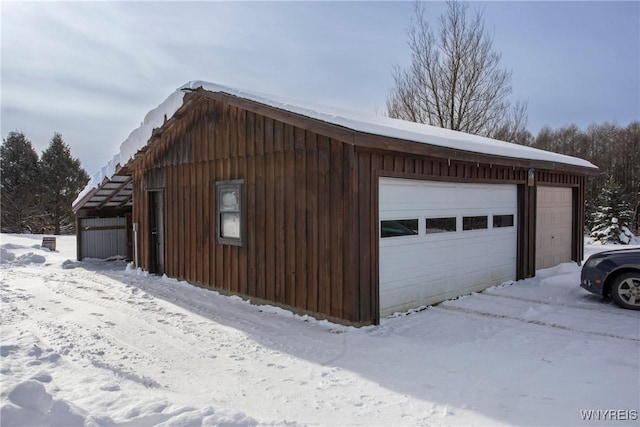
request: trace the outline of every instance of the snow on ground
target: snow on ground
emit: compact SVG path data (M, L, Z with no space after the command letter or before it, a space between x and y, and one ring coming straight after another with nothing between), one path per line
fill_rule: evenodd
M354 329L289 313L276 307L254 305L235 297L227 297L171 279L149 276L140 271L126 270L124 261L74 261L75 237L57 237L57 252L40 249L41 235L2 235L0 377L1 426L49 426L352 425L611 425L614 416L616 425L636 425L640 401L640 312L624 310L578 287L580 267L570 263L540 271L536 278L500 285L476 294L384 319L381 325ZM609 248L605 246L588 246L588 254Z

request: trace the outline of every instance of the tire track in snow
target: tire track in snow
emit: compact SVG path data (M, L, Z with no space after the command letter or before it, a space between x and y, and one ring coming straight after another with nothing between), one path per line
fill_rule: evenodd
M175 378L208 375L219 379L221 390L227 385L252 378L249 371L257 364L265 369L286 369L291 360L288 356L256 342L232 324L227 328L228 321L224 307L233 302L231 311L239 309L235 301L222 301L212 294L212 300L193 299L192 291L182 296L182 285L176 286L172 283L163 283L160 278L146 277L142 280L127 274L111 272L90 277L90 282L80 269L74 278L63 274L50 274L46 276L48 294L40 298L41 302L51 298L49 292L72 308L83 307L82 315L97 320L105 313L105 319L110 319L112 328L100 330L100 341L92 340L92 332L96 327L93 321L86 325L67 321L64 327L71 330L52 330L60 343L69 339L80 344L66 353L70 356L90 362L94 367L103 369L124 380L130 380L146 387L157 388L160 383L162 388L180 393L184 391L184 381ZM124 330L132 330L132 324L139 325L140 338L118 334L117 324L128 323ZM255 314L239 322L260 329L265 326L251 320L258 316L269 316L256 310L249 310ZM212 391L210 385L194 380L187 387L204 387L203 393ZM180 375L176 374L175 360L182 360ZM248 383L246 387L259 391L260 383ZM218 404L225 406L227 397L218 397ZM283 398L292 399L297 393L283 393ZM123 368L123 354L128 357L127 368ZM42 279L42 275L29 273L35 279ZM200 290L190 284L188 291ZM94 344L109 345L96 349ZM54 326L42 324L45 330ZM215 318L225 318L223 324ZM76 280L85 286L74 285ZM124 353L115 351L119 346ZM144 333L154 331L153 336Z
M543 322L545 321L530 319L526 319L521 317L504 314L500 314L450 305L443 305L441 304L433 307L434 309L441 310L458 312L467 314L498 319L506 319L528 324L552 328L590 335L599 336L617 339L625 341L640 342L640 339L605 333L604 332L590 331L582 330L555 323Z
M597 311L611 315L628 317L638 320L639 316L627 313L622 308L618 311L607 310L601 309L594 305L590 306L581 306L550 301L540 300L537 299L524 297L507 295L497 293L489 292L485 290L478 294L493 297L502 298L545 305L557 306L590 311Z
M65 355L73 361L87 361L96 367L105 369L117 376L146 386L159 383L147 375L141 377L129 369L119 368L125 359L129 365L149 366L150 362L154 365L166 370L171 369L171 363L156 357L157 348L144 348L139 345L139 336L122 338L123 334L111 330L118 325L110 321L99 321L104 316L100 311L116 312L128 322L140 322L140 311L128 308L126 303L117 304L116 298L104 298L100 289L84 286L74 286L77 277L65 275L63 280L56 274L43 275L26 271L20 273L18 278L30 280L44 280L36 295L30 293L31 307L36 310L31 311L43 314L36 319L41 336L57 349L59 354ZM80 315L87 319L95 318L96 322L79 323L74 318L73 310L68 306L87 308ZM54 308L46 303L61 304L59 311L46 309ZM180 344L177 349L185 348L184 355L194 354ZM48 294L56 295L56 300L51 299ZM147 321L148 325L155 326L152 321ZM99 282L92 277L92 283ZM109 285L105 282L97 284ZM70 315L61 317L64 313ZM114 288L112 282L110 288Z
M62 281L54 274L41 275L33 272L21 271L13 278L32 280L37 284L36 292L28 293L26 289L21 289L28 297L30 312L40 314L32 320L38 325L39 335L59 354L67 357L74 362L90 362L93 366L109 371L118 377L138 383L146 387L161 387L157 381L145 376L139 376L129 369L125 369L122 362L126 359L128 363L153 360L153 354L141 354L139 349L130 346L113 336L109 331L115 324L109 321L79 323L73 316L73 309L66 307L62 301L81 301L88 309L82 315L87 319L104 317L89 299L78 298L82 290L92 290L88 287L74 287L75 279L67 277ZM13 303L15 309L19 309L21 302L10 298L8 303ZM64 289L71 289L76 292L65 292ZM55 294L54 300L47 295Z

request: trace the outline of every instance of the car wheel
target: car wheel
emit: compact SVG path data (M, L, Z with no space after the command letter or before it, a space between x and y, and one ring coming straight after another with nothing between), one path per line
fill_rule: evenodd
M640 273L627 273L617 277L612 284L611 295L614 300L620 307L628 309L640 310Z

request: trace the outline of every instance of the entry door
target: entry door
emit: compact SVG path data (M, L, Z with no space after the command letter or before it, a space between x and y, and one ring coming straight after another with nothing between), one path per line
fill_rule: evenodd
M538 186L537 191L536 240L536 269L541 269L551 267L563 262L571 262L573 212L573 192L571 188L562 187Z
M161 275L164 273L164 216L163 195L162 191L150 191L149 196L150 216L149 220L150 228L150 261L149 272Z

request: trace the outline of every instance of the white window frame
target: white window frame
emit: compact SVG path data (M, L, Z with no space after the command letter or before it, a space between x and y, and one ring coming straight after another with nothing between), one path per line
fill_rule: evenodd
M220 181L216 182L216 240L218 244L223 244L235 246L243 246L245 241L245 221L244 190L244 180L230 180L228 181ZM222 216L226 214L238 214L240 223L239 226L239 237L228 237L223 235L222 230L223 225ZM236 191L238 200L237 209L231 210L221 210L221 202L224 193L229 191Z

